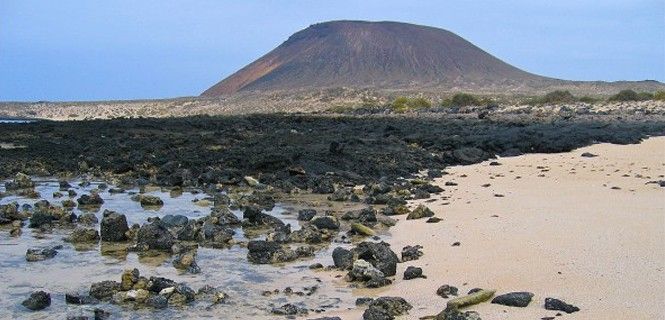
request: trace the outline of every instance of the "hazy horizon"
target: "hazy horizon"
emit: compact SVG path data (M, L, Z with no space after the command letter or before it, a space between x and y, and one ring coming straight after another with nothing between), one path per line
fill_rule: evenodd
M457 3L453 2L423 1L402 3L398 1L371 1L360 3L349 1L324 2L286 1L264 3L253 0L241 3L213 1L166 2L160 1L116 1L112 3L92 3L85 1L66 1L50 2L9 0L0 2L0 101L71 101L170 98L196 95L279 45L292 34L312 24L334 20L396 21L438 27L455 33L502 60L526 71L550 77L572 80L630 81L649 80L665 82L665 1L610 1L599 3L588 1L563 1L555 3L535 3L524 1Z

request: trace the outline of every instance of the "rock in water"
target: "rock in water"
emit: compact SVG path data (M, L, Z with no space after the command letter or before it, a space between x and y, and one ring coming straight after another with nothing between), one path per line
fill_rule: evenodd
M562 311L568 313L568 314L576 312L580 310L579 308L573 305L565 303L564 301L554 298L546 298L545 301L545 309L550 310Z
M14 181L6 182L5 185L6 190L11 190L30 189L34 188L35 184L34 183L30 178L30 177L20 172L15 175Z
M296 218L300 221L310 221L317 213L317 211L313 209L303 209L298 212L298 218Z
M92 193L89 195L82 195L77 201L80 207L81 206L87 206L96 207L101 206L104 202L104 200L96 193Z
M43 291L36 291L31 294L30 297L22 302L23 306L33 311L43 310L51 304L51 299L50 294Z
M319 217L314 217L310 222L318 228L321 229L329 229L334 230L339 229L340 223L336 217L330 216L317 216Z
M175 238L163 224L159 221L154 221L154 222L141 226L137 234L137 245L140 249L147 250L155 250L170 251L175 242Z
M87 228L77 227L68 237L63 240L73 243L94 243L98 242L100 238L99 234L97 230L91 228Z
M60 246L55 246L57 247L42 249L27 249L26 254L26 261L30 262L41 261L45 260L50 259L56 256L58 252L59 251L55 250L60 248Z
M490 303L503 305L507 306L520 307L527 307L531 301L534 294L529 292L513 292L497 296Z
M104 210L103 217L101 222L100 229L101 237L102 241L117 242L123 241L127 240L126 233L129 229L125 215L109 210Z
M423 205L418 205L416 208L407 215L407 220L415 219L419 219L434 216L434 214L430 209Z

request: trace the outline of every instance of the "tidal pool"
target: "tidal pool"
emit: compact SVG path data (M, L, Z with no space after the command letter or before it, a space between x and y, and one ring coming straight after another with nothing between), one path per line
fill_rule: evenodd
M45 232L28 228L26 224L20 237L10 237L8 225L0 227L0 304L0 318L45 319L61 319L73 316L93 316L93 309L100 308L112 313L112 319L182 319L203 318L226 319L274 319L280 317L270 314L271 309L289 302L310 309L310 317L316 317L314 310L342 310L353 306L356 296L345 284L321 280L331 277L324 272L310 270L308 266L314 263L332 264L331 252L338 244L334 243L318 251L315 257L282 265L255 265L247 262L247 249L240 245L219 249L200 247L196 258L202 272L194 275L180 272L172 266L172 257L167 255L144 257L137 253L124 251L122 246L103 243L86 246L73 245L62 240L73 228L57 227ZM129 307L104 303L80 306L65 303L65 293L87 293L92 283L105 280L119 280L123 270L137 268L143 277L158 276L185 283L196 291L205 285L210 285L228 294L227 302L209 307L209 302L198 301L181 308L170 307L161 311L147 308L133 310ZM107 209L125 214L129 224L144 224L149 217L180 214L192 219L209 215L211 208L197 205L192 201L208 196L203 193L184 192L180 194L159 191L145 192L160 197L165 205L157 210L146 210L130 198L138 189L118 194L110 194L107 189L99 192L105 203L94 212L101 221L103 211ZM62 198L54 198L53 193L59 190L58 180L37 180L36 190L42 195L40 199L31 199L10 195L0 199L0 204L15 202L31 205L42 198L57 205L67 197L67 191ZM34 290L43 290L51 293L52 305L44 310L31 313L20 304ZM25 255L27 248L49 247L63 244L55 258L37 262L26 262ZM296 204L281 203L268 213L290 223L294 230L299 228ZM291 287L295 292L314 286L318 289L310 296L278 294L263 296L262 291ZM78 195L87 194L100 185L94 182L87 186L79 186L75 182L70 182ZM247 240L239 227L235 237L239 241ZM73 212L78 215L85 211L75 208ZM0 191L5 191L3 182Z

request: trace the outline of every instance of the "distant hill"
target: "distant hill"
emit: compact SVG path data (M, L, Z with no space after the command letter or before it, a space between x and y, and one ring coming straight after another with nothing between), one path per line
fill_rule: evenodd
M621 87L626 85L647 90L654 86L662 88L662 84L654 81L617 83L566 81L541 76L529 73L504 62L451 32L438 28L395 22L333 21L313 25L292 35L289 39L270 52L203 92L202 96L215 96L231 94L240 91L262 91L334 88L339 87L389 89L425 89L502 91L507 90L519 92L539 92L554 87L565 88L582 86L591 91L597 91L599 86Z

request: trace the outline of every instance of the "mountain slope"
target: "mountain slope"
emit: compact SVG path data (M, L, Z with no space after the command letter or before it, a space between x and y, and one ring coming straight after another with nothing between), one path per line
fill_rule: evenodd
M453 33L437 28L393 22L334 21L313 25L293 35L285 42L267 54L205 91L203 96L213 96L232 93L243 90L275 90L309 88L347 87L401 88L475 86L510 86L554 80L525 72L498 59Z

